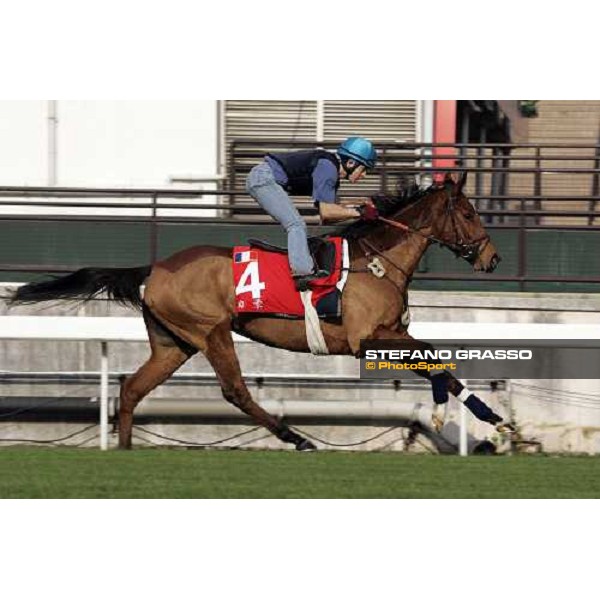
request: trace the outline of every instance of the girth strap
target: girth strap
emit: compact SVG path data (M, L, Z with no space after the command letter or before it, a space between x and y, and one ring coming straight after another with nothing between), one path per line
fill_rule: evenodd
M324 338L321 328L321 324L315 308L312 303L312 290L308 290L300 293L305 312L305 323L307 339L311 353L317 355L328 355L329 351Z

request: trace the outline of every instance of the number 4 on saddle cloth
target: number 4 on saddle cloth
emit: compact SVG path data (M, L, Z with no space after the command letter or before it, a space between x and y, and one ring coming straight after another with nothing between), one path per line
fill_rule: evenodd
M291 275L286 249L275 246L262 241L250 239L247 246L236 246L233 250L233 272L235 288L235 307L238 314L259 314L266 316L291 319L304 317L304 307ZM317 265L331 274L327 277L315 280L309 284L313 292L312 301L320 318L336 318L341 316L341 297L348 273L349 259L347 241L339 236L331 238L309 238L309 248Z

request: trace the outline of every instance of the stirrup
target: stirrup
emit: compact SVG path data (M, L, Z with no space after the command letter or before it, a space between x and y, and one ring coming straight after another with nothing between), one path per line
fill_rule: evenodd
M301 292L306 291L310 288L309 283L315 280L324 278L329 276L330 274L327 270L319 269L310 274L306 275L293 276L294 283L297 291Z

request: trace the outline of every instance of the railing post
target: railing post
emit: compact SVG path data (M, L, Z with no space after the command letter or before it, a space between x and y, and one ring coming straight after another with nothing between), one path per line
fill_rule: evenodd
M471 111L468 107L465 107L465 112L464 112L461 124L461 134L460 143L462 144L460 148L459 153L460 166L464 168L466 166L467 160L468 150L467 146L469 142L470 119Z
M467 410L466 406L462 403L460 403L459 408L459 455L463 457L468 456L468 443L467 414Z
M597 198L600 193L600 174L596 171L600 169L600 145L595 146L595 152L594 169L596 170L593 175L591 194L592 198L589 203L588 208L590 214L588 214L588 225L593 225L595 218L591 213L595 211L597 204Z
M499 201L498 208L504 211L506 207L506 202L505 197L507 195L509 184L509 179L511 156L511 148L505 148L501 149L502 157L501 163L504 170L501 174L500 187L500 194L503 198ZM505 215L501 215L499 219L499 223L505 223Z
M462 457L468 456L468 416L467 409L463 402L459 402L459 455ZM466 382L460 379L460 383L466 388Z
M227 168L229 179L229 192L235 192L235 181L236 177L235 168L235 150L236 142L234 139L229 146L229 165L228 163ZM228 196L228 202L230 205L235 203L236 194L232 194Z
M380 193L387 193L387 161L386 148L384 145L382 152L382 171L380 179Z
M538 146L536 149L536 171L534 177L534 195L536 198L534 201L534 209L538 211L541 210L542 202L539 198L542 194L542 178L541 163L542 159L541 154L541 148ZM540 224L540 216L535 214L534 221L535 225Z
M100 387L100 449L103 451L107 450L108 446L108 348L108 344L105 340L101 342Z
M150 227L150 263L153 264L157 261L158 246L158 234L157 211L157 193L152 194L151 224Z
M526 274L526 256L527 252L526 243L526 218L525 214L526 206L525 199L522 197L520 201L520 205L518 237L518 263L519 291L525 291L525 283L524 279Z
M475 195L479 196L483 196L483 173L479 170L484 167L485 155L485 149L484 145L486 142L486 132L483 128L480 133L480 144L477 148L477 154L476 165L477 169L475 177ZM485 210L489 207L489 201L487 202L482 202L482 206Z
M492 210L497 210L500 201L495 199L501 194L501 179L502 173L498 171L494 170L491 176L491 195L493 199L490 202L489 208ZM496 169L502 167L502 162L500 158L500 149L495 146L492 150L492 168ZM489 223L498 222L497 216L493 215L490 215Z

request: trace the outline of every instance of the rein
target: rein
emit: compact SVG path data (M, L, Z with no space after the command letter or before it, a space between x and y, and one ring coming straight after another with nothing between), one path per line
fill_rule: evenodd
M451 220L456 240L455 242L449 242L436 237L432 235L425 235L419 230L399 221L394 220L379 216L377 220L389 226L400 230L406 233L417 235L425 239L431 244L438 244L439 246L447 248L457 256L466 260L472 264L491 241L489 234L486 234L479 238L468 242L464 242L460 235L454 212L454 203L456 199L447 192L448 200L446 212L446 222L449 217ZM411 277L402 267L390 259L381 251L375 247L372 243L365 239L360 239L359 244L365 253L366 258L374 253L384 259L405 276L409 282ZM365 251L366 246L371 252ZM419 202L426 198L422 197ZM482 242L486 243L481 247Z

